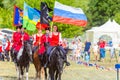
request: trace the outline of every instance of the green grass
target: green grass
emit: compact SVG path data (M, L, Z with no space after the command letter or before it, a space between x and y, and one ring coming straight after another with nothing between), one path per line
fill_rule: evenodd
M75 63L71 61L71 65L70 67L66 67L64 70L63 74L62 75L62 80L115 80L116 78L116 71L112 70L109 71L104 69L96 69L96 67L88 67L84 65L80 65ZM11 62L0 62L0 75L3 79L4 80L16 80L16 72L14 64ZM30 67L29 76L30 80L33 80L35 76L35 70L33 64L31 64Z
M110 70L98 68L98 69L95 67L89 67L84 65L76 64L76 62L74 61L69 60L71 64L71 66L67 67L66 66L62 75L62 80L116 80L116 71L114 70ZM0 80L17 80L16 76L16 72L15 67L13 62L4 62L0 61ZM107 68L111 68L114 69L114 65L116 64L116 60L114 58L113 62L109 62L109 58L108 54L109 56L108 52L107 55L105 62L97 62L98 65L103 66ZM33 64L30 65L29 76L29 80L34 80L35 76L35 69ZM90 55L92 56L91 59L90 63L96 63L93 60L93 54Z

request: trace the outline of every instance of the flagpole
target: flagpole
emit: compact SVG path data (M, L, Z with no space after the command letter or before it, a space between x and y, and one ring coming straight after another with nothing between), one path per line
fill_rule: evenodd
M53 25L53 21L52 20L50 27L51 31L50 29L51 33L53 30L52 29Z
M51 33L53 30L52 31L53 24L53 20L50 27L51 29ZM57 0L55 0L55 1L56 1ZM55 2L54 1L54 3L55 3ZM54 5L55 7L55 4ZM53 12L54 12L54 11L53 10Z

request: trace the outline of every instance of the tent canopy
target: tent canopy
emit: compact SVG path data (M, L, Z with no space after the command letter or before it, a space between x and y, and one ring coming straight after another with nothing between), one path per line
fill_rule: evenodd
M110 18L107 22L99 27L94 27L91 29L86 31L92 31L97 32L95 31L104 32L118 32L120 29L120 25L118 23L117 24L115 20L111 21Z
M99 38L104 35L110 36L112 39L112 41L114 45L118 45L120 38L120 25L118 23L117 24L115 20L111 21L110 18L106 23L98 27L94 27L91 29L86 31L86 36L87 40L88 40L94 43L98 42Z

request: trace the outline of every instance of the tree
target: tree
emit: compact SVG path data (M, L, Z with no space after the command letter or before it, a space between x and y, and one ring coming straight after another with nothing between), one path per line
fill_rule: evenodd
M120 3L119 5L120 1L120 0L91 0L89 4L88 3L89 9L88 8L87 13L89 25L88 24L89 28L88 26L87 29L91 28L93 26L98 26L104 23L110 18L111 19L115 19L117 13L120 13L120 9L119 11L120 7Z
M13 29L15 29L15 27L13 27L13 17L14 5L18 6L19 8L23 9L24 5L23 6L24 2L24 1L29 5L32 7L37 9L40 10L40 1L45 1L52 10L54 8L54 4L55 0L13 0L15 1L11 0L1 0L0 3L0 12L2 12L0 15L0 27L5 27ZM72 25L59 23L53 23L58 25L57 26L59 27L60 33L61 31L63 35L61 36L69 38L71 37L74 37L76 35L82 35L83 33L83 28L81 27L76 26ZM59 0L60 3L71 6L75 7L82 8L86 15L86 11L88 8L87 4L89 3L89 0L79 0L81 1L77 0L68 0L70 1L63 0ZM53 12L54 11L50 12L50 16L52 17L53 13Z

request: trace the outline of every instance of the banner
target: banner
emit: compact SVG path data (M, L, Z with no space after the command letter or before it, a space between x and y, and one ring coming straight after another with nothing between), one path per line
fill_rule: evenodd
M23 10L22 10L16 6L14 6L14 13L13 24L14 26L18 26L22 24L23 24Z
M69 24L80 26L84 26L85 27L87 23L87 19L85 14L84 13L81 8L75 8L70 6L64 5L56 1L55 2L54 13L53 18L53 22L59 22Z
M41 2L41 7L40 5L41 9L41 15L40 20L41 26L45 28L49 26L49 15L48 14L49 12L47 4L45 2Z
M38 11L28 5L24 2L24 8L23 21L23 27L24 27L28 30L32 31L36 30L36 25L39 21L40 19L40 15Z

